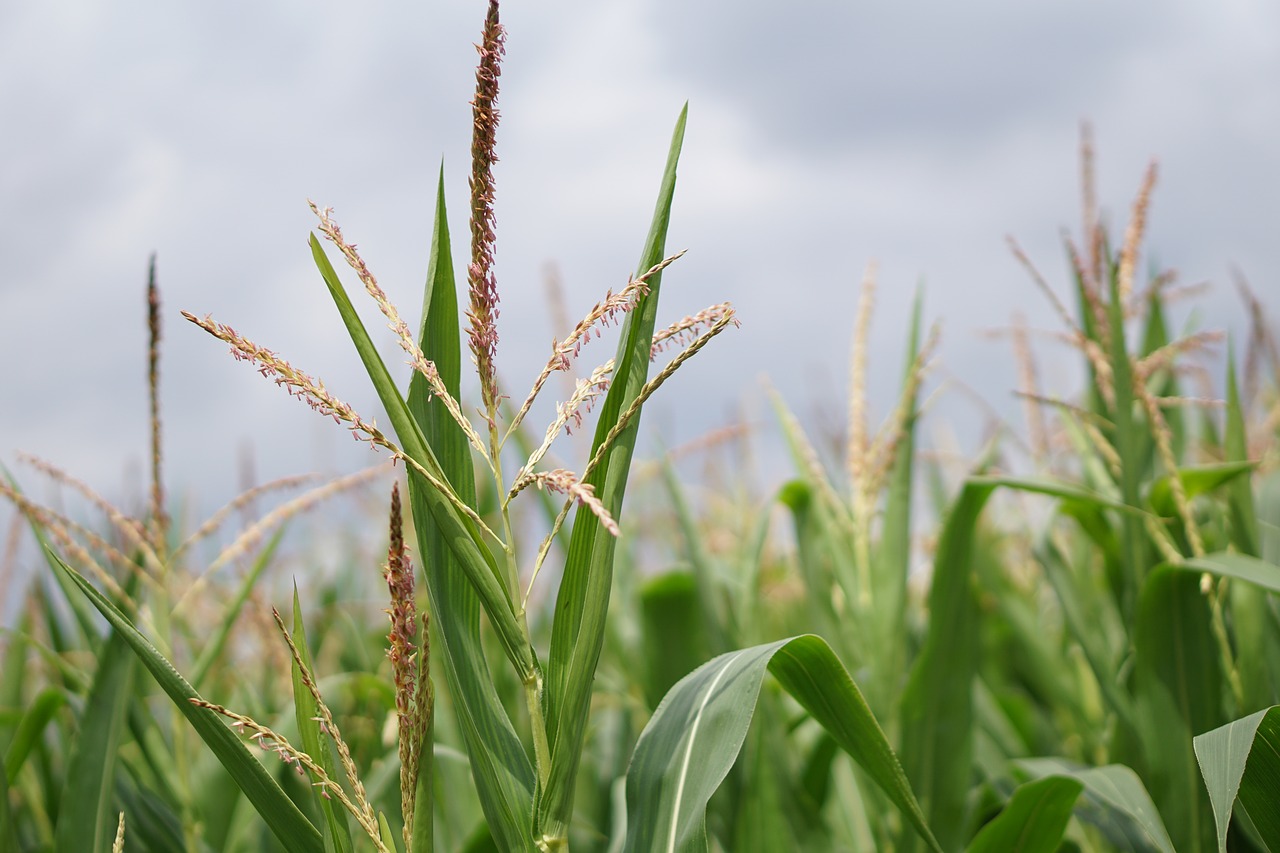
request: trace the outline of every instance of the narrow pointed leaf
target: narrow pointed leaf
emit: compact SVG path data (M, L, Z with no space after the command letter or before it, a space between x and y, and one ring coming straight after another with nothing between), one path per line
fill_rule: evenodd
M1238 551L1247 555L1257 557L1261 556L1258 523L1250 478L1239 478L1230 484L1227 493L1232 542ZM1228 350L1227 379L1226 419L1223 441L1224 458L1229 462L1248 462L1248 444L1243 410L1236 378L1234 350Z
M302 751L311 756L321 767L330 779L340 779L327 736L323 734L317 721L320 715L319 707L303 680L301 670L296 661L291 664L292 687L294 700L295 719L300 735ZM318 788L313 788L314 798L324 818L323 832L326 848L337 853L352 853L353 844L345 810L330 797L320 796ZM314 676L296 583L294 589L292 638L304 663ZM313 785L319 779L311 778Z
M548 739L551 752L549 777L539 802L538 823L542 834L554 840L566 838L572 815L574 793L596 669L605 633L604 629L612 583L615 539L591 512L577 512L556 604L546 682ZM602 405L593 444L593 454L646 383L662 276L649 279L649 293L641 298L624 322L612 385ZM620 520L628 475L639 424L637 415L617 439L587 481L613 518ZM637 275L662 261L687 113L686 104L675 127L650 231L642 252Z
M4 773L11 780L16 778L33 747L43 738L45 729L55 712L67 704L67 698L64 690L48 686L27 707L8 746L4 761Z
M527 844L532 824L534 770L494 687L494 680L482 646L480 627L481 599L467 577L467 571L449 545L445 530L436 524L430 509L431 487L419 477L409 477L409 495L422 566L427 583L433 624L441 641L430 651L433 664L441 663L470 760L472 777L492 833L512 850ZM419 344L426 358L434 363L447 390L459 397L462 359L458 304L445 202L442 167L438 183L435 218L424 294ZM415 372L410 382L407 407L447 477L463 501L474 508L476 501L473 461L468 440L440 401L433 398L426 378ZM431 815L420 812L415 824L415 853L427 848ZM434 770L429 757L424 760L422 785L431 786Z
M0 768L0 853L19 853L20 849L17 837L17 832L11 812L8 778L2 765Z
M215 712L191 704L190 699L200 698L191 686L114 605L76 571L58 560L73 582L123 638L228 772L284 848L291 853L324 853L321 833L307 819L258 760Z
M55 841L57 849L102 853L111 849L117 817L113 810L116 756L123 737L128 707L133 697L132 685L135 660L120 629L115 629L97 655L98 669L86 703L81 714L78 731L72 750L61 800Z
M519 673L533 672L534 666L532 650L524 640L513 611L511 601L498 579L494 559L473 521L462 514L446 496L425 484L420 497L430 510L432 519L476 590L507 655ZM391 423L402 450L436 478L447 482L445 475L386 367L317 238L311 234L310 243L313 257ZM421 475L411 470L408 475L411 481L420 479ZM458 485L452 484L456 494Z

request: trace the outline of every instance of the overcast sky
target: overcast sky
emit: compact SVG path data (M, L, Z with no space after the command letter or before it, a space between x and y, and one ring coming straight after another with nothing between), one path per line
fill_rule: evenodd
M891 407L912 291L925 282L927 318L943 324L940 365L1005 411L1016 380L1006 344L982 336L1022 310L1038 328L1056 327L1050 310L1009 255L1003 239L1013 233L1056 286L1067 287L1059 231L1079 223L1078 124L1087 117L1096 126L1101 201L1121 224L1149 158L1161 162L1147 257L1216 286L1199 304L1202 325L1241 327L1228 270L1238 265L1276 312L1280 263L1280 6L1269 0L1202 2L755 2L751 0L552 0L503 6L510 39L502 82L497 201L502 371L519 399L557 332L545 304L544 265L556 263L575 317L636 267L674 122L685 100L691 105L668 246L690 250L664 280L662 321L731 299L743 321L690 363L647 413L641 451L687 440L746 411L768 427L760 377L767 375L801 414L843 406L850 332L863 265L878 259L881 284L872 340L872 411L880 417ZM238 448L251 442L261 478L313 470L346 471L374 461L366 449L228 356L224 347L177 316L180 309L213 316L276 350L370 416L379 411L307 251L308 197L335 208L337 219L413 325L420 306L436 177L442 161L457 248L462 256L473 66L484 3L227 2L210 4L100 3L0 3L0 365L0 456L11 468L19 449L50 459L116 499L146 455L144 283L149 253L157 252L165 322L163 389L169 477L176 492L210 509L234 493ZM1042 377L1049 392L1072 393L1075 360L1046 342ZM980 418L957 391L935 411L940 419ZM611 343L586 352L587 367L612 354ZM383 334L389 361L402 361Z

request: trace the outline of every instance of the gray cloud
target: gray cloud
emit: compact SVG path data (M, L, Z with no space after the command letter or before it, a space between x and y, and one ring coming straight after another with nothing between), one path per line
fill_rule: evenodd
M548 259L559 263L574 315L627 279L641 248L674 118L686 97L692 105L669 245L692 250L666 277L664 320L731 298L745 325L719 338L657 402L647 426L673 444L721 422L745 399L759 401L758 377L766 373L798 409L841 405L857 281L868 259L881 260L880 314L873 330L872 404L883 415L892 403L911 296L923 277L928 316L945 321L944 365L1006 411L1014 378L1005 347L978 335L1022 309L1037 327L1055 326L1051 312L1007 254L1002 236L1014 232L1053 281L1066 282L1058 229L1077 221L1076 131L1082 116L1097 124L1102 192L1115 221L1122 221L1148 157L1159 156L1163 171L1152 220L1153 255L1194 279L1224 280L1229 263L1239 263L1267 297L1280 257L1273 235L1280 111L1270 89L1280 74L1280 14L1267 3L1190 4L939 4L577 2L561 1L511 5L498 174L503 375L520 390L540 365L553 334L540 275ZM470 80L482 3L389 10L295 3L162 7L79 3L0 10L0 117L0 229L7 251L0 287L0 453L25 448L63 464L107 492L145 455L142 288L148 253L158 249L166 309L165 395L171 476L201 505L214 507L234 491L236 450L246 439L257 446L262 476L366 464L370 454L226 356L222 347L176 317L178 308L212 314L284 354L371 415L377 407L308 257L306 197L336 207L339 219L406 316L417 317L437 171L443 159L457 258L463 258ZM1220 287L1202 309L1208 324L1239 323L1229 288ZM983 415L953 394L936 413L970 431ZM1075 376L1047 344L1046 379L1066 394ZM385 335L387 361L401 362Z

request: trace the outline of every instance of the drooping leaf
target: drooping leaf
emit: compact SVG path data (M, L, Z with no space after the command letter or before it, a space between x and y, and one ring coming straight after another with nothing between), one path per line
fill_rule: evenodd
M1256 467L1256 463L1245 461L1231 461L1208 465L1180 468L1176 473L1189 500L1217 489L1241 480L1247 483L1247 475ZM1169 477L1165 476L1155 481L1151 488L1149 499L1153 509L1162 516L1169 517L1175 516L1178 512L1174 498Z
M732 766L744 742L766 668L832 737L856 759L868 776L882 788L932 850L942 850L931 833L900 764L856 685L824 640L811 634L720 655L675 684L658 708L637 743L627 775L627 838L625 848L630 853L657 851L706 851L707 845L704 822L707 803Z
M1142 782L1133 770L1123 765L1109 765L1101 767L1079 767L1059 758L1020 760L1015 764L1034 779L1050 776L1067 776L1081 782L1084 787L1083 795L1076 803L1076 814L1079 819L1098 828L1116 849L1160 853L1175 853L1175 849L1161 818Z

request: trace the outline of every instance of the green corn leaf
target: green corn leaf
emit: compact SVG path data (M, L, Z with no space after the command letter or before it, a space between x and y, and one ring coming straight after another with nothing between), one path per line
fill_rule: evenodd
M42 739L45 728L58 710L67 704L67 696L62 688L48 687L41 691L26 709L9 744L5 757L3 768L8 780L16 779L33 747Z
M906 665L907 648L905 630L905 617L907 610L907 583L910 570L913 489L915 468L915 434L917 419L917 397L909 401L909 412L901 439L897 443L896 456L888 482L883 521L874 571L870 573L873 591L873 614L880 623L875 643L877 662L876 675L886 686L874 692L889 695ZM908 386L919 352L923 305L922 290L918 289L914 300L902 382Z
M80 596L75 593L74 585L62 570L61 562L52 556L52 545L45 534L44 527L33 518L28 516L28 524L51 570L52 576L74 616L79 630L79 642L85 642L97 633L92 611ZM52 602L46 602L42 621L51 632L57 631L61 624L60 614L52 607ZM0 465L0 471L16 493L22 494L17 481L5 466ZM58 648L55 634L53 645ZM59 648L60 653L66 648Z
M491 831L511 850L529 844L535 772L498 696L481 640L481 598L468 579L468 571L449 545L446 530L435 523L430 508L432 488L419 477L409 477L410 503L429 594L432 620L440 641L432 650L432 663L441 663L469 755L473 780ZM425 357L434 362L445 386L456 398L459 393L462 361L457 294L453 272L442 168L438 184L435 219L424 297L419 343ZM463 501L475 507L476 499L472 454L466 438L440 402L432 398L427 380L415 372L410 382L407 406L427 443L436 452L441 468ZM432 816L419 813L416 829ZM431 779L432 766L424 760L423 772Z
M232 777L283 847L290 853L323 853L324 848L321 835L283 791L265 768L215 712L191 704L190 699L200 698L191 686L113 604L75 570L58 560L73 582L124 639Z
M967 849L968 853L1053 853L1058 849L1074 809L1074 805L1084 787L1080 781L1069 777L1051 776L1020 785L998 816L984 826Z
M1280 567L1245 555L1220 553L1175 564L1161 564L1151 572L1142 590L1135 631L1135 683L1138 730L1153 796L1179 850L1211 849L1215 844L1210 803L1206 800L1192 743L1193 736L1223 724L1223 663L1212 631L1209 601L1200 588L1200 573L1235 579L1272 592L1280 592Z
M935 558L932 583L928 599L930 622L922 651L913 666L901 704L903 766L944 849L959 849L965 831L973 736L972 694L978 659L977 603L973 587L972 552L981 511L998 483L973 478L966 483L947 516ZM903 839L904 849L919 847L911 835Z
M1260 549L1260 537L1250 478L1244 477L1234 481L1228 486L1227 493L1231 539L1237 551L1255 557L1262 556ZM1234 350L1229 347L1227 370L1226 421L1223 442L1224 458L1229 462L1248 462L1248 452L1245 422L1236 375Z
M5 637L5 646L3 657L0 661L0 708L18 708L24 704L25 688L29 686L26 676L26 658L34 617L32 611L28 610L22 613L16 626L0 628L0 636ZM0 728L0 748L8 749L8 734L7 725Z
M1078 819L1096 827L1116 849L1146 853L1175 853L1175 849L1148 792L1132 769L1121 764L1093 768L1079 767L1059 758L1019 760L1015 765L1034 778L1065 776L1078 780L1084 785L1083 795L1077 800L1075 813Z
M295 660L291 664L292 686L294 699L295 719L299 731L302 751L311 756L321 767L330 779L339 780L328 737L322 733L316 721L320 714L319 706L303 681L302 671ZM354 848L345 810L330 797L321 796L318 788L313 787L314 797L324 819L323 834L327 853L350 853ZM293 617L292 638L302 660L314 677L296 582L293 593ZM319 780L313 776L310 780L314 783Z
M534 672L535 666L532 650L524 639L507 591L502 588L494 558L473 521L462 514L449 498L425 484L419 495L430 511L431 516L477 593L510 661L521 675ZM409 410L317 238L311 234L310 242L313 258L330 293L392 425L402 450L440 481L449 483L424 435ZM409 470L408 475L411 482L422 477L417 471Z
M1114 404L1109 416L1113 424L1110 436L1120 463L1121 501L1131 507L1141 507L1141 488L1150 455L1151 435L1139 429L1140 423L1134 416L1135 401L1132 366L1126 346L1124 307L1120 294L1117 268L1113 265L1109 278L1109 297L1107 305L1110 340L1100 342L1106 352L1111 366ZM1127 622L1131 619L1136 606L1138 591L1149 567L1149 541L1140 519L1131 514L1124 514L1122 520L1123 569L1119 578L1120 606Z
M393 853L398 853L399 849L399 844L398 837L391 829L384 813L380 811L378 813L378 822L380 839L382 843L387 849Z
M61 797L55 840L56 849L102 853L111 849L118 817L114 809L116 757L123 738L128 708L133 697L133 679L135 659L120 628L115 628L97 655L98 669L78 723L78 731L71 751L64 788Z
M813 635L806 635L720 655L683 679L667 694L638 740L627 775L627 835L625 851L707 851L705 806L734 763L746 737L766 668L886 793L928 845L935 852L942 849L934 839L898 760L855 683L825 641Z
M602 527L593 512L578 512L575 516L570 546L556 602L546 684L546 714L551 763L548 778L538 804L537 827L553 847L567 838L594 677L601 650L612 583L615 538ZM623 325L612 384L601 408L593 445L593 454L647 382L661 276L649 279L649 291L628 315ZM638 415L618 437L587 481L612 517L619 520L639 423ZM652 224L638 266L638 275L662 261L687 113L686 104L675 127Z
M0 853L19 853L20 849L18 842L17 833L10 807L10 799L8 777L2 765L0 765Z
M1140 597L1134 636L1135 661L1134 702L1138 739L1142 746L1141 770L1178 851L1197 851L1212 845L1211 819L1192 750L1192 736L1220 724L1224 675L1212 630L1209 603L1195 574L1158 568L1149 574Z
M1248 482L1248 475L1257 467L1256 463L1245 461L1234 461L1208 465L1180 468L1177 475L1189 500L1235 482ZM1173 517L1178 513L1169 476L1164 476L1155 481L1150 489L1149 502L1155 512L1166 517Z
M1219 853L1226 853L1227 834L1235 804L1239 802L1244 808L1263 842L1269 851L1280 851L1280 706L1273 706L1200 735L1194 739L1194 749L1212 804L1216 826Z

